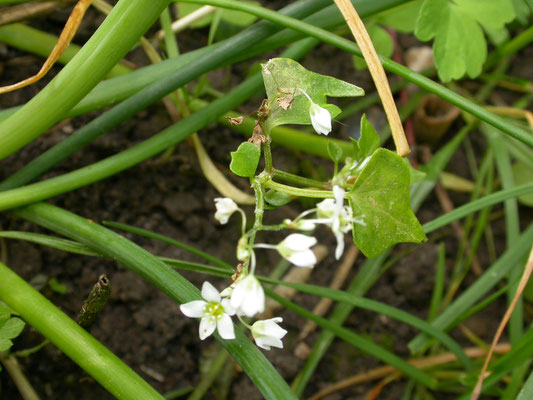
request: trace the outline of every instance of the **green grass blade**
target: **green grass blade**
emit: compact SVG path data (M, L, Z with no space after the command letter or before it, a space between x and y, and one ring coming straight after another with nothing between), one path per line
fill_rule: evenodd
M170 297L180 303L200 299L200 292L193 285L164 263L132 242L95 223L54 206L43 203L39 203L13 211L15 215L33 222L88 246L98 252L117 261L160 289ZM294 399L295 397L286 383L255 345L240 331L236 330L236 340L223 340L216 336L219 341L241 366L260 391L265 398L274 400L283 399Z
M533 398L533 372L531 372L523 387L522 388L517 397L516 400L529 400Z
M163 399L156 391L103 345L17 275L0 262L0 299L19 314L22 318L46 337L117 398L146 400Z
M431 324L438 329L445 330L451 328L451 323L455 320L457 316L468 310L476 302L485 295L499 282L503 279L512 268L521 269L523 265L523 258L530 249L533 242L533 225L531 225L520 237L511 248L508 248L504 254L493 265L453 302ZM408 344L413 354L417 354L428 346L429 340L426 335L419 335Z
M0 124L0 160L13 153L38 136L55 123L71 108L83 98L117 63L130 49L159 16L168 3L168 0L120 0L99 28L77 54L47 86L22 108L9 118Z
M171 58L156 64L152 64L134 71L129 75L106 80L100 83L84 98L63 116L63 118L70 118L98 109L113 105L129 97L141 89L186 65L206 56L218 47L224 45L224 41L215 44L191 51L176 58ZM283 47L307 36L289 29L286 29L276 34L268 37L250 49L245 49L236 57L227 59L219 67L236 63L254 57L259 56L268 52ZM304 19L309 23L329 30L336 27L345 22L333 4ZM378 3L373 0L357 0L357 7L361 17L366 17L406 2L410 0L383 0ZM20 106L0 111L0 122L13 114Z
M434 387L436 383L435 379L431 377L426 373L419 369L411 365L402 359L387 351L370 341L335 323L315 315L311 312L295 304L276 294L269 289L265 288L265 293L270 297L281 304L287 309L291 310L322 327L332 332L337 336L348 343L358 348L365 353L369 354L396 368L426 387Z
M430 324L408 313L394 307L368 299L354 296L346 292L313 285L292 283L279 281L266 278L262 278L262 281L294 288L301 292L330 299L380 314L385 315L414 327L433 336L439 340L454 353L463 364L467 370L472 370L472 364L470 360L463 351L460 345L445 333L438 329L433 328Z
M92 250L88 247L77 242L65 239L37 233L13 231L0 231L0 237L11 239L23 240L53 248L63 251L78 254L92 256L99 256L100 254Z
M113 228L118 229L148 238L163 241L163 242L180 248L202 258L216 266L233 272L234 268L229 264L220 260L216 257L214 257L207 253L168 237L151 231L129 225L116 222L107 221L103 221L102 225Z
M528 194L533 193L533 184L526 184L524 185L516 186L510 189L499 191L483 197L457 208L451 212L435 219L427 223L422 226L426 234L434 231L452 222L460 219L470 214L508 199L512 199L520 196L524 194Z
M513 137L533 148L533 136L528 132L508 122L504 119L490 112L464 97L420 74L413 72L408 68L385 57L380 57L383 66L386 70L402 77L428 91L435 94ZM358 56L363 56L355 43L339 36L301 21L291 18L252 4L233 0L185 0L189 3L209 5L243 11L298 31L337 47L340 49Z
M45 170L87 144L96 138L167 94L213 68L215 68L229 56L245 49L269 34L280 29L269 23L253 26L225 42L196 63L187 64L181 69L146 87L131 97L91 122L69 138L61 143L0 185L0 189L12 188L33 179ZM80 170L80 175L67 177L61 190L72 190L77 187L67 188L69 184L84 181L88 184L125 169L174 145L205 126L221 115L242 103L263 87L261 75L257 74L245 81L224 98L217 100L193 115L138 146L100 163L94 164L84 171ZM325 0L311 0L304 3L300 2L287 7L285 11L294 15L306 15L324 6ZM315 42L311 40L298 44L283 54L288 57L302 57ZM41 187L36 191L30 188L29 192L45 194ZM158 142L155 149L146 151L154 141ZM105 173L98 165L107 169L110 173ZM178 133L183 126L186 132ZM92 174L86 174L90 169L94 170ZM119 164L111 167L118 160ZM60 190L61 184L55 188ZM39 200L47 199L40 196ZM169 132L176 129L175 133Z
M0 42L12 47L32 53L47 58L52 51L58 40L58 37L21 23L16 23L7 25L0 26ZM82 48L72 42L64 51L56 62L62 64L67 64L79 51ZM107 76L109 78L120 76L132 72L132 69L120 64L116 64L110 71Z

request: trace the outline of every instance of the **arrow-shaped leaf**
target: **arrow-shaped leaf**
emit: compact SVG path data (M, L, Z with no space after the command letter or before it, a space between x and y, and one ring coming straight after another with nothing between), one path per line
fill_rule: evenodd
M309 71L293 60L285 58L275 58L262 65L262 73L266 90L267 96L271 103L271 107L267 121L267 128L271 129L277 125L291 124L310 125L311 121L309 114L310 101L303 92L307 93L313 102L328 110L333 118L340 113L340 109L334 105L327 103L327 96L336 97L352 97L365 95L363 89L341 80Z

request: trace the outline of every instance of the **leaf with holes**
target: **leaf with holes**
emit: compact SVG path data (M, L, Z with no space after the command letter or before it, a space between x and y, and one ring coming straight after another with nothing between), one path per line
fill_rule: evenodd
M287 58L275 58L262 65L262 73L268 99L270 103L270 110L266 123L267 131L278 125L291 124L307 125L311 124L311 119L309 114L310 100L305 96L304 91L313 102L328 110L332 118L339 114L340 110L337 106L327 103L327 96L336 97L352 97L365 95L363 89L351 84L335 78L322 75L309 71L295 61Z
M402 158L389 150L377 149L361 172L347 196L349 204L352 209L354 216L363 218L365 225L353 224L353 237L355 245L368 257L375 257L394 244L402 242L410 242L419 243L425 241L426 237L421 226L411 208L409 198L410 173Z

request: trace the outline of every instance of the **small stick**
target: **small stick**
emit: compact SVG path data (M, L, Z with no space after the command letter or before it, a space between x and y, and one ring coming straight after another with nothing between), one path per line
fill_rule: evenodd
M216 10L216 7L207 5L203 6L189 14L173 22L171 26L173 32L178 33L184 30L192 24L198 20L212 13ZM163 40L164 36L164 30L159 30L154 38L159 41Z
M110 282L106 275L104 274L99 277L98 281L94 286L84 303L81 309L77 319L78 324L85 328L90 327L95 321L98 315L106 304L110 294Z
M382 378L392 374L399 374L401 377L401 373L392 366L385 366L376 368L371 370L345 379L327 387L312 396L307 400L317 400L330 394L357 384L363 383ZM453 353L449 352L441 354L435 356L408 360L409 363L418 368L428 368L457 361L457 356ZM466 355L470 358L478 358L487 354L487 349L476 347L471 347L464 349ZM512 347L507 342L496 346L494 351L498 354L504 354L510 352Z
M43 77L44 77L68 46L77 31L87 9L93 0L79 0L68 19L62 32L58 40L51 53L37 74L31 77L11 85L0 87L0 94L10 92L25 87L38 81Z
M489 351L475 387L469 400L477 400L481 394L482 386L488 367L490 361L495 348L502 334L505 327L511 316L522 293L526 286L533 271L533 247L532 247L524 272L517 288L516 293L503 318L499 326L495 335Z
M17 359L13 355L9 355L5 352L0 354L0 360L11 377L17 388L21 396L25 400L40 400L40 398L23 372L21 367Z
M396 147L397 152L400 156L405 157L410 154L410 148L404 133L403 126L395 104L385 72L369 36L363 23L350 0L335 0L336 4L350 28L355 39L362 52L376 86L377 90L382 101Z
M32 3L25 3L1 9L0 10L0 25L5 25L45 15L57 9L57 8L65 5L65 1L46 1L48 2Z
M328 288L339 290L342 287L358 256L359 252L358 248L352 245L348 250L341 263L337 269L333 278ZM333 300L326 298L321 298L313 310L312 313L318 316L323 316L329 309L333 302ZM313 332L317 325L312 321L307 321L307 322L298 336L298 340L301 341L305 339L309 334Z

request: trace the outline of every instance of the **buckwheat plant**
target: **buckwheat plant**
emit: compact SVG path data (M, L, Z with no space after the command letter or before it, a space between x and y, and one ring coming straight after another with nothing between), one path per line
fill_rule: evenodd
M229 340L235 338L231 318L234 314L250 331L257 345L266 350L283 347L282 339L288 332L279 325L283 319L279 317L256 321L251 325L242 317L255 318L265 310L265 295L257 274L256 249L274 249L283 257L298 267L313 268L318 261L312 249L318 240L311 234L321 225L327 227L336 239L335 259L341 259L345 246L345 234L352 232L353 241L367 257L374 257L397 242L421 242L426 239L422 229L409 204L410 170L407 163L398 155L380 147L379 137L363 115L361 123L361 135L358 141L352 139L352 150L347 153L333 141L328 141L328 151L334 163L334 175L326 182L317 181L274 169L270 144L272 128L285 124L312 125L317 134L328 135L332 130L332 121L340 112L339 108L327 102L327 97L353 97L363 95L363 90L347 82L310 72L291 59L276 58L261 66L267 97L257 112L257 122L251 138L232 153L230 168L236 175L249 178L256 197L254 224L247 230L246 213L230 198L215 198L216 220L225 225L232 215L238 211L242 220L241 236L235 250L240 263L230 285L220 293L206 281L202 288L203 299L181 305L182 312L189 317L200 318L199 336L203 340L217 330L222 338ZM293 220L286 219L276 225L263 225L265 209L280 206L298 197L317 198L316 206L304 211ZM255 243L256 234L261 231L276 231L293 230L278 244ZM264 160L265 170L256 173L262 153ZM279 179L292 184L280 183Z

